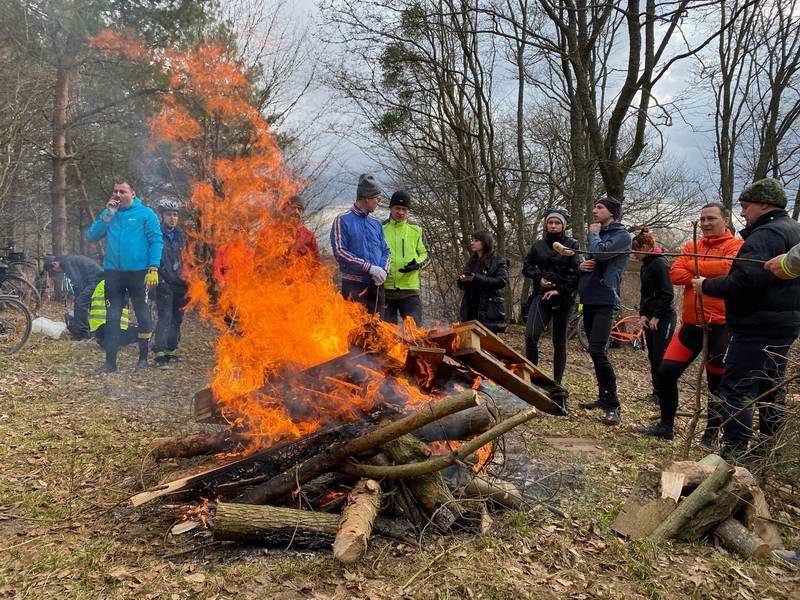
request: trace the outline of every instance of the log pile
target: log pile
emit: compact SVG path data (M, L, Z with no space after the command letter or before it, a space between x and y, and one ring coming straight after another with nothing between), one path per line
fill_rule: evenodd
M758 559L768 557L771 551L782 547L780 536L771 519L764 494L753 475L745 468L729 466L719 455L711 454L699 461L678 461L670 463L659 473L647 471L640 473L633 491L612 525L613 531L632 539L646 539L657 543L674 539L691 541L706 538L714 538L725 549L746 559Z
M473 454L483 454L506 433L544 413L562 414L566 391L480 325L472 323L430 333L423 346L410 347L403 364L394 350L386 356L370 345L372 338L362 332L349 354L287 377L280 385L298 385L307 390L330 381L355 386L360 382L342 377L342 365L368 361L367 374L379 364L388 373L400 372L415 380L429 401L406 408L398 404L389 384L384 385L383 402L371 412L362 411L356 421L329 423L313 434L247 452L229 452L248 443L253 434L235 425L243 421L216 404L209 388L196 394L195 419L206 423L223 421L230 424L224 431L160 438L152 441L152 457L174 459L226 452L131 498L132 506L141 506L162 497L192 501L210 498L184 515L194 523L182 522L172 532L193 530L195 522L209 529L215 539L308 547L332 546L335 559L347 564L365 555L372 534L410 541L428 532L482 531L488 522L488 509L524 508L523 494L510 482L494 479L486 471L477 472ZM534 407L503 418L473 387L488 375ZM274 382L269 385L273 398L278 387Z

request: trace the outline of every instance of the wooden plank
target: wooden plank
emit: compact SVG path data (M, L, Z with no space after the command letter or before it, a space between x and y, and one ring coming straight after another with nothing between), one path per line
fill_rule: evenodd
M481 374L497 383L526 402L548 414L561 415L562 411L559 405L554 402L545 392L520 378L508 369L497 359L491 355L481 350L464 350L455 352L454 356Z
M215 402L210 386L197 391L193 398L193 412L196 423L222 424L226 422L220 412L220 405Z
M686 475L682 473L666 471L661 473L661 498L671 498L677 502L680 500L681 495L686 479Z

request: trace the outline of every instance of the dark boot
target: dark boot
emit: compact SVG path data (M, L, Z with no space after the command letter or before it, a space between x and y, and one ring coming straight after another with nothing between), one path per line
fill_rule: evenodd
M652 437L655 437L667 440L674 440L674 432L673 428L659 423L657 424L643 427L638 430L641 434Z
M116 372L117 368L115 364L111 364L107 362L100 367L94 372L97 374L106 374Z

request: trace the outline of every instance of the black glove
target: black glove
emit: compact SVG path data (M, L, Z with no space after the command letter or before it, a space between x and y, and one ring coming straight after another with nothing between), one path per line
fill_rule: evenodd
M414 259L398 270L401 273L408 273L420 269L421 265L417 263L416 259Z

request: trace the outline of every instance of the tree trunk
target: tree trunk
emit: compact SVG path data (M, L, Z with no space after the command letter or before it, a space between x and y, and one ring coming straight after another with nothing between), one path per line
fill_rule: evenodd
M175 436L154 438L150 443L154 459L173 458L185 458L214 453L221 451L228 444L233 440L232 434L228 431L222 432L208 432L198 433L186 436Z
M51 200L52 254L57 255L67 254L66 172L68 162L66 151L66 119L69 100L69 94L72 71L71 59L66 51L59 61L55 87L52 120L52 160L53 170L50 188ZM68 40L67 49L71 46Z
M771 552L769 545L755 534L751 532L738 521L732 517L724 521L714 530L714 534L719 540L723 547L745 559L763 559L768 557Z
M346 504L341 514L340 526L333 544L334 558L343 563L353 563L365 554L374 523L381 505L381 488L379 483L370 479L361 479L351 491Z

